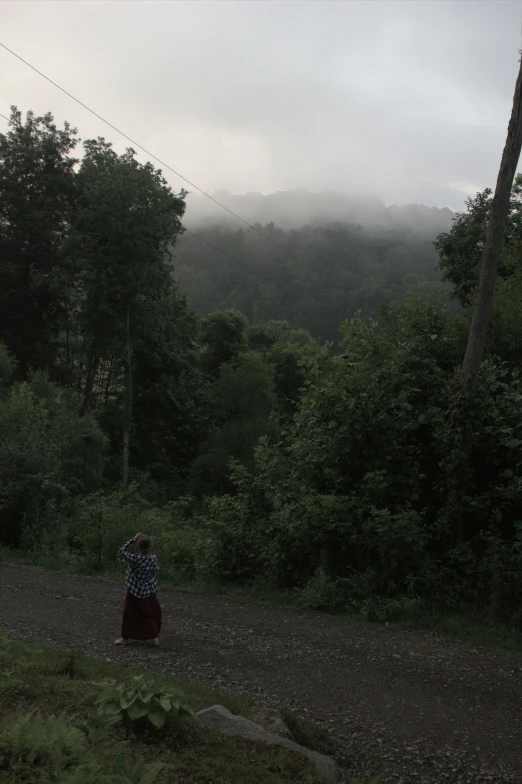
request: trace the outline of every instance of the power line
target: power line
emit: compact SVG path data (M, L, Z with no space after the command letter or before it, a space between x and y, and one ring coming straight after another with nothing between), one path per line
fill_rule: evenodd
M273 282L271 278L259 271L215 245L204 239L187 228L183 227L183 232L189 234L212 249L218 252L235 263L247 269L254 274L271 283ZM0 112L0 117L2 117L9 122L9 118L8 118Z
M205 244L212 249L218 252L236 263L252 272L253 274L257 275L271 283L274 282L268 276L235 257L199 236L187 228L183 226L183 233L188 233L196 239ZM2 117L9 122L9 118L8 118L0 112L0 117Z
M231 210L191 181L186 178L115 126L47 76L11 49L0 41L0 46L14 56L31 69L88 111L99 119L148 155L160 163L164 168L168 169L185 182L191 187L195 189L254 231L291 257L295 261L301 264L305 263L286 248L275 241L270 237Z

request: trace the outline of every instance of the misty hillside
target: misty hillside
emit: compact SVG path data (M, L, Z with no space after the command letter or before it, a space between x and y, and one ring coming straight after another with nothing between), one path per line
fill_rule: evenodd
M237 196L220 193L218 199L247 220L257 220L256 227L273 240L275 244L249 229L202 197L198 209L190 201L186 222L208 245L187 233L178 239L175 255L176 275L194 307L202 314L217 309L235 308L245 313L251 322L286 319L295 327L308 329L315 337L338 343L340 323L360 310L368 314L375 313L380 303L394 305L412 291L431 292L444 290L437 268L438 259L432 243L438 234L450 228L453 214L450 210L415 205L386 207L382 202L357 201L331 193L315 194L295 191L268 195L252 194Z
M333 222L353 223L378 229L405 229L430 239L449 228L454 213L448 208L429 207L417 204L386 206L382 200L332 191L312 192L302 189L265 194L259 193L234 194L222 189L210 194L219 202L248 222L266 224L274 223L284 229L295 229L308 224L315 225ZM241 225L235 218L203 195L194 193L187 197L188 208L185 222L188 227L195 230L203 225L219 225L237 228Z

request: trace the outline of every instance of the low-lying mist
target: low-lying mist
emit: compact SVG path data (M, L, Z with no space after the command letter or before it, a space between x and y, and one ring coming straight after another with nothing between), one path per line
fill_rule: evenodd
M221 189L211 194L215 199L249 223L265 225L273 223L284 230L300 228L305 225L322 225L334 222L356 224L379 230L404 230L431 239L441 232L449 230L454 212L447 208L430 207L418 204L386 206L381 199L331 191L313 192L303 189L264 194L256 192L237 195ZM245 226L211 200L198 193L190 193L187 198L186 227L196 230L202 226L220 226L235 230Z

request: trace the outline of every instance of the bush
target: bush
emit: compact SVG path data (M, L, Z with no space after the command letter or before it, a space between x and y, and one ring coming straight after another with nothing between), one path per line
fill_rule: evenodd
M89 416L81 417L77 413L76 400L58 389L41 376L36 376L30 381L12 387L6 397L0 400L0 508L1 513L0 540L9 545L20 544L25 531L24 545L38 547L51 524L56 539L55 522L65 505L80 493L94 489L101 483L106 439L93 418Z
M142 528L143 515L148 506L141 496L138 487L133 484L126 488L120 488L111 492L100 490L81 499L67 525L68 538L74 542L78 551L82 553L87 568L91 570L100 570L114 565L117 561L119 547Z
M158 730L163 727L168 716L187 716L194 717L193 711L181 701L183 695L180 690L167 685L155 688L143 680L143 676L133 676L131 684L118 683L112 679L107 679L99 683L94 684L102 689L101 694L95 699L95 705L99 706L100 714L108 718L111 723L122 722L128 733L141 728L140 720L144 720Z
M208 500L194 521L199 569L207 575L235 582L252 582L260 578L281 588L297 588L302 604L316 608L350 606L374 613L378 597L407 604L417 612L424 600L452 607L473 603L488 607L490 613L507 617L522 606L521 558L522 450L522 393L519 373L498 362L485 361L474 400L464 399L455 366L463 348L463 322L438 306L412 303L397 313L383 311L380 321L357 318L344 325L346 356L337 358L327 350L306 360L309 380L299 410L276 444L260 439L253 471L232 470L235 494Z

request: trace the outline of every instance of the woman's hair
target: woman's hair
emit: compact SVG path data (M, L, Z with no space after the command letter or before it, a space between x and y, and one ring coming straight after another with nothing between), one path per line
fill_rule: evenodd
M137 542L139 548L142 554L147 554L151 547L151 541L148 535L143 534L139 538Z

